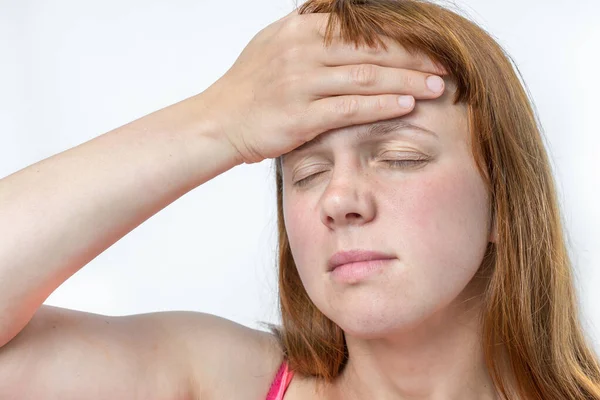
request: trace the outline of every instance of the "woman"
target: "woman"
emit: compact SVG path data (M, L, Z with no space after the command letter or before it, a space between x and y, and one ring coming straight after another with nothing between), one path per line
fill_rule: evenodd
M246 47L232 68L206 91L24 169L0 181L2 241L0 245L0 398L102 398L329 399L443 398L579 399L600 398L600 369L578 323L575 295L548 161L530 104L507 57L485 32L452 12L421 1L313 1L261 31ZM115 318L41 306L46 297L71 275L134 228L185 193L238 164L259 162L268 158L277 158L280 268L279 277L283 327L272 327L275 335L250 329L212 315L183 312L159 313Z

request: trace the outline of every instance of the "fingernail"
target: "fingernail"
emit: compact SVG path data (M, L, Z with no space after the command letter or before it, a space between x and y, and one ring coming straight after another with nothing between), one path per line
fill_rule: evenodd
M406 96L399 96L398 101L399 105L404 108L409 108L412 106L414 99L412 96L408 95Z
M435 93L436 93L440 92L443 88L444 86L444 82L442 78L438 76L432 75L433 76L429 76L426 80L426 83L429 89Z

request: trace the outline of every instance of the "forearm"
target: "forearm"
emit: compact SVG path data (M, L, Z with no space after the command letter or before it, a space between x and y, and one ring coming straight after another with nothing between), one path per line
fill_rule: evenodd
M0 346L5 344L25 326L39 306L59 285L94 258L140 224L187 192L238 164L235 153L227 141L220 139L217 122L208 117L199 117L206 108L200 95L165 108L21 170L0 180Z

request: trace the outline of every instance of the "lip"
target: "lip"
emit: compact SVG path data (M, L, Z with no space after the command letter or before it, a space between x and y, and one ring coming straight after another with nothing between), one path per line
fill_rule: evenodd
M343 251L335 253L329 260L328 265L328 271L332 271L336 268L342 265L350 263L363 261L382 260L392 259L397 258L391 254L380 252L375 251L359 250L351 250L349 251Z

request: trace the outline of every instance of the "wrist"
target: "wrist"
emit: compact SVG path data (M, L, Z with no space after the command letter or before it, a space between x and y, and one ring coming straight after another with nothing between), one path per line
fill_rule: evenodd
M215 106L216 102L211 100L207 91L206 91L185 100L191 102L186 106L191 108L194 122L194 130L198 136L200 135L214 143L225 163L233 167L244 163L243 157L231 140L226 129L223 117L224 113Z

